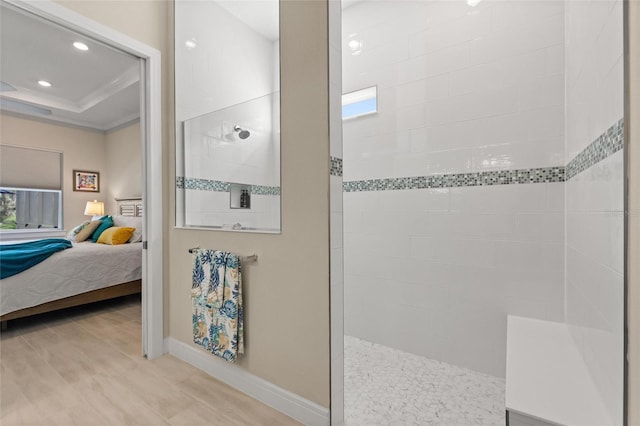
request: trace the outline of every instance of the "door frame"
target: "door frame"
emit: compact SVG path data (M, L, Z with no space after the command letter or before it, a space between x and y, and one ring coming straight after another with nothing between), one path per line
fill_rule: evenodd
M24 0L1 0L9 4L72 30L87 37L116 48L141 59L143 63L141 86L144 92L140 118L144 184L143 189L143 237L146 248L142 256L142 339L143 355L149 358L155 358L164 354L163 341L164 336L163 325L163 223L162 160L161 103L161 55L159 51L109 27L88 18L49 0L32 1Z

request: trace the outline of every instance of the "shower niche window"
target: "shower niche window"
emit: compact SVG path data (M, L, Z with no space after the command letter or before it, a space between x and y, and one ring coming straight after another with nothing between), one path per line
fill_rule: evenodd
M176 227L252 232L280 233L280 129L278 0L256 1L179 1L175 1L176 71Z

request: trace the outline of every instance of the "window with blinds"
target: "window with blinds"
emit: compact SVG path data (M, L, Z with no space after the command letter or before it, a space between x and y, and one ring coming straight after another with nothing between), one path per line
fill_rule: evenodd
M48 231L62 229L62 153L29 148L0 145L0 231Z

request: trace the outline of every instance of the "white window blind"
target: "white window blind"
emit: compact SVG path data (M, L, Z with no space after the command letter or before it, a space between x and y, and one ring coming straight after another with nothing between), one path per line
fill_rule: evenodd
M58 190L62 189L62 153L28 148L0 145L0 186L6 187L23 188L53 189Z

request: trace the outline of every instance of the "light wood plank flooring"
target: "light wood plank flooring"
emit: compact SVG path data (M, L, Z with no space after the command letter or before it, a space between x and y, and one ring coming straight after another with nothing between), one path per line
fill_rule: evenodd
M0 425L148 425L152 426L173 425L295 425L300 424L290 418L212 378L191 366L169 355L150 361L141 357L141 308L139 296L130 296L125 298L9 322L9 329L0 335Z

